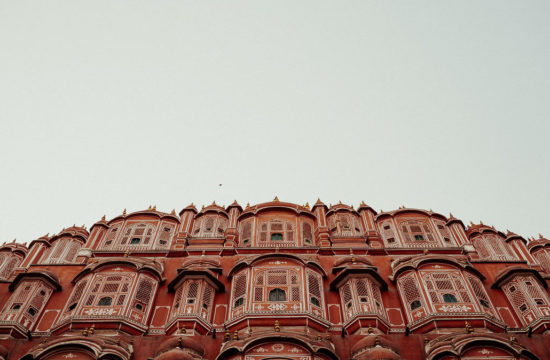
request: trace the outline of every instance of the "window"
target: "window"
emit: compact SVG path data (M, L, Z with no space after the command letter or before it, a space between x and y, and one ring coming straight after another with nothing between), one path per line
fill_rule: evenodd
M479 236L473 239L473 244L476 249L478 254L480 258L484 259L499 260L512 260L515 258L511 254L507 243L501 238L491 234L492 235L487 235Z
M411 310L414 310L421 307L421 302L418 300L413 300L415 301L411 302L410 306Z
M457 302L466 303L472 303L472 298L462 276L461 272L457 271L440 272L426 271L421 271L420 273L428 291L430 298L434 304L451 303Z
M403 276L398 279L398 288L404 303L409 308L412 313L409 313L409 320L412 321L416 320L419 318L414 316L419 310L424 308L423 301L423 297L419 287L418 280L415 273L413 273Z
M19 256L12 253L6 253L6 252L0 255L0 279L8 279L11 275L14 269L18 266L22 259Z
M361 278L350 278L340 289L340 295L344 312L344 316L345 320L351 319L358 314L366 313L371 314L376 314L384 318L386 317L385 312L382 305L382 301L379 287L377 283L373 282L370 278L363 277Z
M139 238L132 238L130 244L133 245L138 245L141 241L141 239Z
M309 245L312 244L313 241L312 224L308 222L303 222L302 225L302 238L304 242L304 243Z
M329 216L327 219L329 228L332 236L352 237L357 236L362 236L363 234L361 222L360 218L356 215L352 213L348 212L339 212Z
M62 263L72 263L76 258L76 256L82 245L80 241L67 237L63 237L54 241L51 247L47 250L42 258L42 262L47 263L53 264Z
M538 282L533 275L529 275L519 276L519 275L503 286L504 292L524 325L528 325L539 317L546 316L550 316L550 302L547 293Z
M237 299L234 304L235 309L236 308L243 305L244 303L244 298L240 297L242 298Z
M390 221L387 221L381 224L381 234L386 243L386 246L397 246L396 237L394 230L393 225Z
M269 293L269 301L286 301L286 293L284 290L278 288L271 290Z
M112 298L110 297L104 297L100 299L97 305L100 306L107 306L111 305L112 302Z
M313 297L310 297L310 302L314 305L318 307L320 307L321 306L319 300L315 297L311 296Z
M12 321L17 322L29 330L38 318L38 316L45 306L53 290L50 286L39 280L23 280L17 287L13 294L8 299L0 316L0 320L5 321Z
M34 309L35 308L29 307L27 311L31 316L34 316L36 314L36 310Z
M409 220L401 223L400 225L403 235L405 242L408 243L421 241L424 242L435 243L435 238L429 225L423 221L417 220Z
M444 294L443 297L443 301L446 303L455 303L457 302L457 298L452 294Z
M214 237L216 238L223 237L226 229L228 225L228 219L225 215L208 213L197 218L193 226L192 233L193 237L201 237L203 238Z
M270 221L261 223L259 226L258 240L258 246L263 247L274 246L272 242L276 242L277 246L295 246L298 244L296 242L295 229L294 225L290 222L281 220L272 220Z

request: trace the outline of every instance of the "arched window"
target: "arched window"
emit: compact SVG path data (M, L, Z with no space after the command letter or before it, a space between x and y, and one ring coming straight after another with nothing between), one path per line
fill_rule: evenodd
M308 222L303 222L302 225L302 238L304 245L314 245L313 233L312 228L312 224Z
M252 246L251 245L252 241L253 227L253 221L252 219L244 221L245 222L241 223L240 232L240 242L241 246L246 247Z
M515 256L513 256L510 250L508 245L505 240L495 235L490 234L490 235L479 236L473 239L473 244L477 251L479 256L481 259L506 261L507 260L515 260Z
M205 214L197 218L193 226L192 235L193 237L210 238L223 238L225 235L225 231L228 225L228 220L226 216L219 214Z
M202 317L205 321L210 321L211 312L215 291L213 287L209 283L202 279L197 279L193 280L186 280L177 289L172 310L172 316L197 316Z
M457 302L457 298L453 294L445 293L447 294L443 294L443 301L446 303L455 303Z
M389 221L382 222L380 225L380 231L386 247L397 247L399 246L399 242L397 238L396 233L394 229L394 226L391 220L387 220Z
M359 314L375 314L384 318L386 318L384 307L382 301L379 285L372 281L370 277L351 278L345 282L343 286L340 289L340 294L344 311L344 316L345 320L350 319Z
M38 316L43 310L53 291L52 287L40 280L30 279L21 281L14 292L10 297L4 306L0 320L5 322L18 323L27 329L31 329L38 320Z
M281 246L279 247L290 246L297 246L297 243L295 235L295 227L291 222L280 220L271 220L259 224L258 246L262 247Z
M22 261L22 257L10 252L2 252L0 255L0 279L6 280L9 279L13 271Z
M270 303L272 301L278 302L279 301L286 301L286 293L284 290L277 288L275 288L269 292L269 299Z
M404 240L407 246L419 247L426 246L426 244L436 244L435 238L429 225L423 221L417 220L409 220L400 223L400 227L403 235Z
M147 319L159 281L148 274L126 271L118 266L117 268L90 274L77 282L61 316L58 321L58 325L73 321L85 321L90 316L102 317L106 320L118 322L130 319L135 322L144 323Z
M550 300L546 292L532 274L520 276L518 275L501 287L512 305L518 316L524 325L527 325L539 318L543 316L550 316Z
M352 213L348 212L340 212L329 215L327 219L330 231L332 237L352 237L363 236L362 224L360 218L356 215Z
M101 249L127 250L130 249L134 250L165 249L169 247L175 231L175 224L168 221L163 221L159 224L155 222L141 222L131 221L123 228L123 222L113 223L105 233Z
M410 304L410 309L413 310L417 309L417 308L421 307L421 302L418 300L413 300Z
M68 237L64 237L54 241L51 248L49 248L42 258L42 262L51 264L66 263L72 263L76 260L76 256L78 252L82 246L82 242Z

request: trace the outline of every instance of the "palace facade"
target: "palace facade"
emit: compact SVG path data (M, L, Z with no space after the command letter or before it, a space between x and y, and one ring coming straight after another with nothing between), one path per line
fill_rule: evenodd
M550 241L543 237L528 240L510 231L504 232L482 223L466 226L460 219L425 210L406 208L378 212L363 202L357 208L343 204L327 206L319 200L311 207L275 200L243 208L236 202L225 208L214 203L199 210L192 203L179 212L164 213L153 208L98 221L89 228L74 226L35 239L27 245L6 242L0 248L0 360L81 360L88 359L123 360L242 360L281 359L294 360L441 359L550 359L550 299L548 289L550 274Z

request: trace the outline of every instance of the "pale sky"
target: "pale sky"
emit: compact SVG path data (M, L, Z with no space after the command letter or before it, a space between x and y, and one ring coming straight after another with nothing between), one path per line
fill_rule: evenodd
M73 224L90 226L106 213L108 219L121 213L124 208L134 212L155 204L162 211L180 210L191 202L198 204L258 203L272 200L276 194L281 201L312 204L319 197L327 204L340 201L357 206L362 199L376 209L392 210L402 205L454 214L466 223L479 221L529 237L542 233L550 237L549 135L550 123L550 1L513 0L405 1L114 1L52 1L0 0L0 241L29 242L46 233L55 233Z

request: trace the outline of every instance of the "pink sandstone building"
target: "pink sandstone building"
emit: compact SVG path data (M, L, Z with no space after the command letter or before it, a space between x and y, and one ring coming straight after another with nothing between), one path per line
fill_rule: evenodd
M357 207L341 204L327 206L319 200L311 207L275 200L242 208L236 201L225 208L214 203L199 210L192 203L179 212L164 213L154 208L120 215L107 221L104 217L89 228L69 226L58 233L37 238L26 245L5 242L0 249L0 360L131 360L268 360L469 359L550 359L550 299L547 286L550 278L550 241L542 237L528 240L510 231L504 232L482 223L466 226L460 219L430 211L402 207L392 211L378 212L363 202Z

